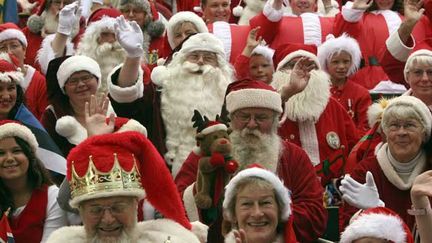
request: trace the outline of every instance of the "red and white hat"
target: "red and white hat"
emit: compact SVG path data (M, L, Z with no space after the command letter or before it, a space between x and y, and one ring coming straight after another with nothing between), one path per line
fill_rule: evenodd
M165 218L173 220L190 230L191 225L186 216L179 194L169 171L162 157L153 145L146 137L139 133L135 132L125 132L94 136L84 141L71 150L67 159L67 176L71 189L71 199L70 203L72 207L76 207L83 201L100 198L119 196L129 196L143 198L145 194L147 199Z
M166 32L169 44L172 50L176 47L174 43L174 27L180 23L186 22L190 22L193 23L196 28L198 33L208 33L208 29L207 26L201 17L192 12L187 11L183 11L177 13L170 18L168 22L167 28L167 32Z
M245 178L254 177L260 178L270 183L273 187L277 198L281 205L279 205L281 214L281 221L286 222L292 213L291 206L291 202L290 192L285 186L281 179L273 173L263 168L254 167L252 168L244 169L232 178L225 188L225 192L223 204L224 214L228 220L232 221L234 216L233 213L229 210L234 200L236 200L236 195L234 194L239 183L245 179Z
M25 126L14 120L3 120L1 121L0 122L0 140L10 137L18 137L22 139L27 142L30 146L33 152L36 152L38 145L37 139L30 129Z
M81 71L86 71L96 76L96 77L100 86L101 75L101 71L99 65L96 61L89 57L80 55L75 55L68 58L59 66L57 73L58 84L64 94L64 86L66 82L73 73Z
M180 51L178 52L184 54L189 53L195 51L206 51L213 52L220 56L221 58L225 59L225 52L224 47L222 41L217 38L216 36L211 33L199 33L192 36L184 42Z
M273 66L273 57L275 52L276 51L265 45L257 45L252 52L252 55L260 55L264 56Z
M23 83L24 78L23 74L18 66L18 60L13 56L7 53L0 53L0 82L10 82L15 81L19 85L22 81Z
M414 242L409 228L397 214L388 208L380 207L368 209L359 214L341 235L340 243L350 243L355 240L365 237L372 237L387 240L394 243L410 243Z
M289 44L282 45L276 49L274 57L274 65L277 66L276 70L280 69L286 64L293 59L297 57L306 57L310 58L314 61L318 68L320 68L320 64L318 59L316 55L317 53L317 48L315 45L311 45L296 43L287 43Z
M0 24L0 42L11 39L18 39L26 48L27 46L27 40L24 34L18 26L13 23L3 23L5 24Z
M272 87L268 85L261 81L250 80L245 80L237 81L230 84L227 89L226 104L226 108L229 113L231 113L239 109L248 108L267 108L275 111L282 114L282 103L280 94Z
M347 76L351 75L355 73L359 67L362 56L359 44L355 39L349 36L344 32L342 35L336 38L331 34L326 37L326 41L318 47L318 58L322 69L327 72L327 64L335 53L339 53L340 51L344 51L348 53L351 57L351 65L348 71Z

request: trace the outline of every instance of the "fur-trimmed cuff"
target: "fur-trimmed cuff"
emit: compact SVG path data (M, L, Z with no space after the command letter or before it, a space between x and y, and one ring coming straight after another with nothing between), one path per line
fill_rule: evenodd
M364 11L365 10L362 10L352 9L353 3L349 1L342 7L342 15L345 21L346 20L347 22L354 23L358 22L362 19Z
M207 242L208 228L210 228L206 225L198 221L193 221L195 222L191 222L192 228L191 230L194 235L198 238L200 242L204 243Z
M108 87L110 96L117 102L122 103L129 103L143 97L144 86L143 77L143 71L140 67L139 69L138 74L138 79L134 85L127 87L121 87L117 85L113 84L112 80L113 76L116 72L120 72L120 70L123 65L124 64L120 64L111 71L107 78Z
M405 45L402 41L399 36L398 31L394 31L389 37L386 41L386 46L388 50L394 58L402 62L406 62L414 46L410 47ZM411 40L408 42L413 43L414 43L414 38L411 34Z
M193 190L194 190L195 183L192 184L186 188L183 194L183 202L186 212L188 218L191 222L195 221L199 221L199 214L198 209L195 202Z
M282 8L279 10L274 9L273 6L272 7L274 1L272 0L268 1L267 1L263 9L263 14L266 16L269 21L273 22L277 22L281 20L283 16L283 8Z
M38 51L36 59L39 64L41 68L41 71L45 76L46 74L49 62L55 58L59 56L63 56L61 53L61 55L54 53L54 51L51 45L55 37L55 34L52 34L45 37L41 45L41 47ZM73 55L75 51L73 45L70 38L68 38L66 44L65 49L66 47L66 51L65 55Z

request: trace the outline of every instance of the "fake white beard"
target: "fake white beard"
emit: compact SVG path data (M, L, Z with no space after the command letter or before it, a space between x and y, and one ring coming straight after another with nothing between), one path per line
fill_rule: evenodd
M243 169L249 165L255 163L259 164L273 172L276 172L277 166L278 165L282 149L282 142L280 138L275 131L269 134L265 134L261 133L258 129L251 130L247 128L242 129L244 130L235 130L230 134L230 138L233 145L233 150L232 154L235 160L240 164L240 168Z
M191 121L195 109L199 111L203 116L207 116L210 119L214 119L216 115L220 113L223 103L226 89L231 80L228 74L225 74L221 69L208 65L201 66L188 62L181 64L168 67L170 73L175 74L163 82L161 89L161 106L162 114L167 134L166 143L168 152L165 154L165 158L168 163L173 164L172 172L174 176L188 155L196 144L195 137L196 132ZM195 73L199 71L203 73Z
M317 121L327 105L330 95L330 80L327 74L321 70L313 70L310 74L310 79L305 89L301 92L289 98L285 105L285 110L282 119L283 121L287 118L293 121ZM276 71L273 75L273 80L272 85L279 93L282 87L290 82L291 71Z
M136 242L135 236L134 238L135 232L136 223L128 230L123 230L120 236L118 237L100 237L96 234L93 236L89 237L88 241L86 242L91 243L125 243Z
M48 11L47 10L45 16L44 25L42 31L41 30L43 38L44 37L47 35L56 33L58 25L58 15L55 15L51 13Z

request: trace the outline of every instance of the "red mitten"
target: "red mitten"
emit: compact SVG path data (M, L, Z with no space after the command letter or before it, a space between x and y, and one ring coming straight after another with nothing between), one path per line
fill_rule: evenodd
M234 160L229 160L225 165L225 171L230 174L232 174L236 172L239 166L238 162Z
M219 167L224 165L225 163L224 156L220 153L215 152L213 153L212 154L210 160L210 164L215 167Z

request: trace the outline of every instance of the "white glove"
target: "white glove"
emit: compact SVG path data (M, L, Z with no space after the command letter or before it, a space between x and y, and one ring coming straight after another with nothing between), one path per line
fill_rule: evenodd
M57 32L68 36L70 35L72 31L74 26L78 24L81 16L82 7L79 7L79 1L76 1L72 3L67 5L63 8L62 9L59 14L59 22L57 30Z
M144 51L142 47L143 41L143 34L141 29L138 24L134 21L129 22L122 16L116 17L116 22L114 23L114 27L117 40L126 52L128 57L139 57L143 56Z
M384 202L380 200L377 188L375 184L374 179L372 173L368 171L366 174L366 184L361 184L356 181L348 175L347 175L342 179L340 188L338 189L343 193L342 197L345 201L351 205L360 209L366 209L380 206L384 206Z

